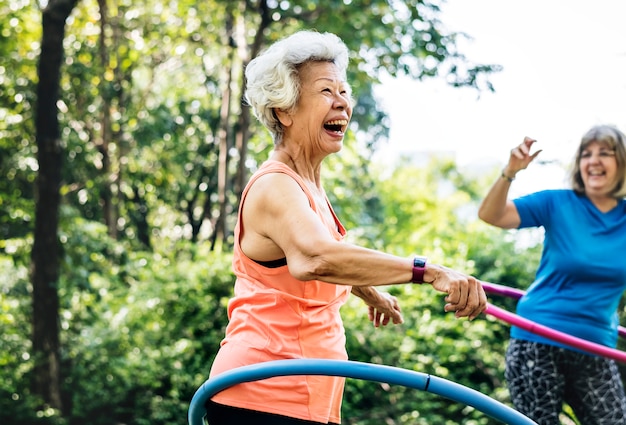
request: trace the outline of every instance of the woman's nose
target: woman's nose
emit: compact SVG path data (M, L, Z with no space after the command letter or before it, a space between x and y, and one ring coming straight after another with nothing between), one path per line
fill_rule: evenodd
M347 108L348 104L348 99L344 96L342 94L338 93L335 97L335 107L342 110Z

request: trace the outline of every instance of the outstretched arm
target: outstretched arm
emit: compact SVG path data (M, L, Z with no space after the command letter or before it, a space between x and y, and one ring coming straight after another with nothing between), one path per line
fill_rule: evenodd
M414 259L402 257L336 240L329 234L327 226L311 208L307 197L294 179L284 174L272 173L259 178L249 190L242 211L242 234L240 241L242 251L249 257L258 261L286 258L291 275L301 281L316 280L355 287L365 287L409 283L413 281ZM437 264L427 263L419 280L431 284L435 290L446 293L445 312L455 312L456 317L476 318L486 307L486 296L482 287L474 277L448 269ZM375 309L374 316L380 311L391 318L398 315L393 306L370 292L370 305Z

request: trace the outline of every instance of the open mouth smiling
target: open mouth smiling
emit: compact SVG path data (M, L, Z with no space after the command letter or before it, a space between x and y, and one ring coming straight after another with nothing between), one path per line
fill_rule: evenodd
M348 121L344 119L339 119L341 120L332 120L325 123L324 124L324 128L329 131L334 132L338 134L343 134L345 131L348 124Z

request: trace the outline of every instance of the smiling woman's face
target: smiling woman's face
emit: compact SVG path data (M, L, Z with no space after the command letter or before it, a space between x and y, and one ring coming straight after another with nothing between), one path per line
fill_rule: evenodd
M352 113L350 88L340 72L332 62L310 62L300 68L300 76L301 86L299 100L294 112L289 114L291 122L286 128L285 138L309 142L312 148L317 149L327 154L339 151Z
M592 142L581 152L580 159L580 171L586 192L589 193L599 195L609 194L617 182L617 162L615 156L615 150L610 148L606 143Z

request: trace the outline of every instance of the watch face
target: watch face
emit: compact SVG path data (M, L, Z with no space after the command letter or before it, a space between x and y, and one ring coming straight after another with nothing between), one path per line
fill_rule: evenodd
M414 257L414 267L420 268L424 268L426 264L427 258L422 256L418 256Z

